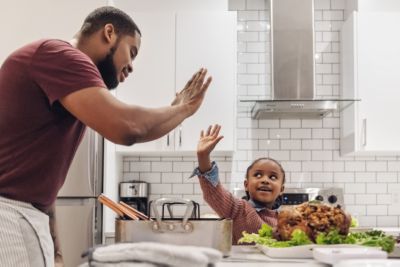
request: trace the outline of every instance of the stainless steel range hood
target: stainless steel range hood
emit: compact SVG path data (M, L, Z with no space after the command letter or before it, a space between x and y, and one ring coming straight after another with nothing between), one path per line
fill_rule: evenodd
M328 100L315 98L315 86L314 31L314 7L313 0L270 0L271 20L271 44L272 86L273 90L272 95L272 100L253 100L255 104L252 110L252 117L255 119L274 119L278 118L285 119L301 118L316 119L323 117L332 112L337 110L343 101L348 105L353 100L333 99Z

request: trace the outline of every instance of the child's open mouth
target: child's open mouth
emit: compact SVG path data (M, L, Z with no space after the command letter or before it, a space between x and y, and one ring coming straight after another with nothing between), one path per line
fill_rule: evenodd
M256 190L258 191L265 192L272 192L272 189L271 189L267 187L260 187Z

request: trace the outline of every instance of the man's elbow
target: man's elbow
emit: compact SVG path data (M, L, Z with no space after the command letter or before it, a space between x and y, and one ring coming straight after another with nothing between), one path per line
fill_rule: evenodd
M130 126L131 127L127 127L123 130L121 132L118 143L121 145L130 146L138 142L138 140L143 139L141 138L145 137L148 132L144 127Z

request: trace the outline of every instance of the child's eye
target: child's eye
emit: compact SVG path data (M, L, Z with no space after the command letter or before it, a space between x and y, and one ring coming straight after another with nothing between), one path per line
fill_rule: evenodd
M254 177L258 178L262 177L262 174L260 173L256 173L255 172Z
M276 180L279 178L277 176L273 175L271 175L270 178L272 180Z

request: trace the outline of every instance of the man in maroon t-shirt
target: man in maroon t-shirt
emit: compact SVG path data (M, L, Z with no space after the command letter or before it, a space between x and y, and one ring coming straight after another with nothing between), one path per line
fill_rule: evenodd
M206 91L211 81L211 76L205 81L206 69L200 69L188 82L183 90L176 96L171 106L158 108L147 108L125 104L116 99L109 91L125 80L132 71L132 62L140 49L141 35L140 30L129 16L114 7L103 7L93 11L85 20L81 29L71 42L51 39L36 41L17 50L6 59L0 71L0 263L9 266L23 266L30 263L34 266L53 265L53 255L62 262L55 230L54 203L58 192L63 184L69 167L87 125L112 142L125 145L154 140L166 134L197 111L203 100ZM52 246L50 231L54 242L54 254Z

